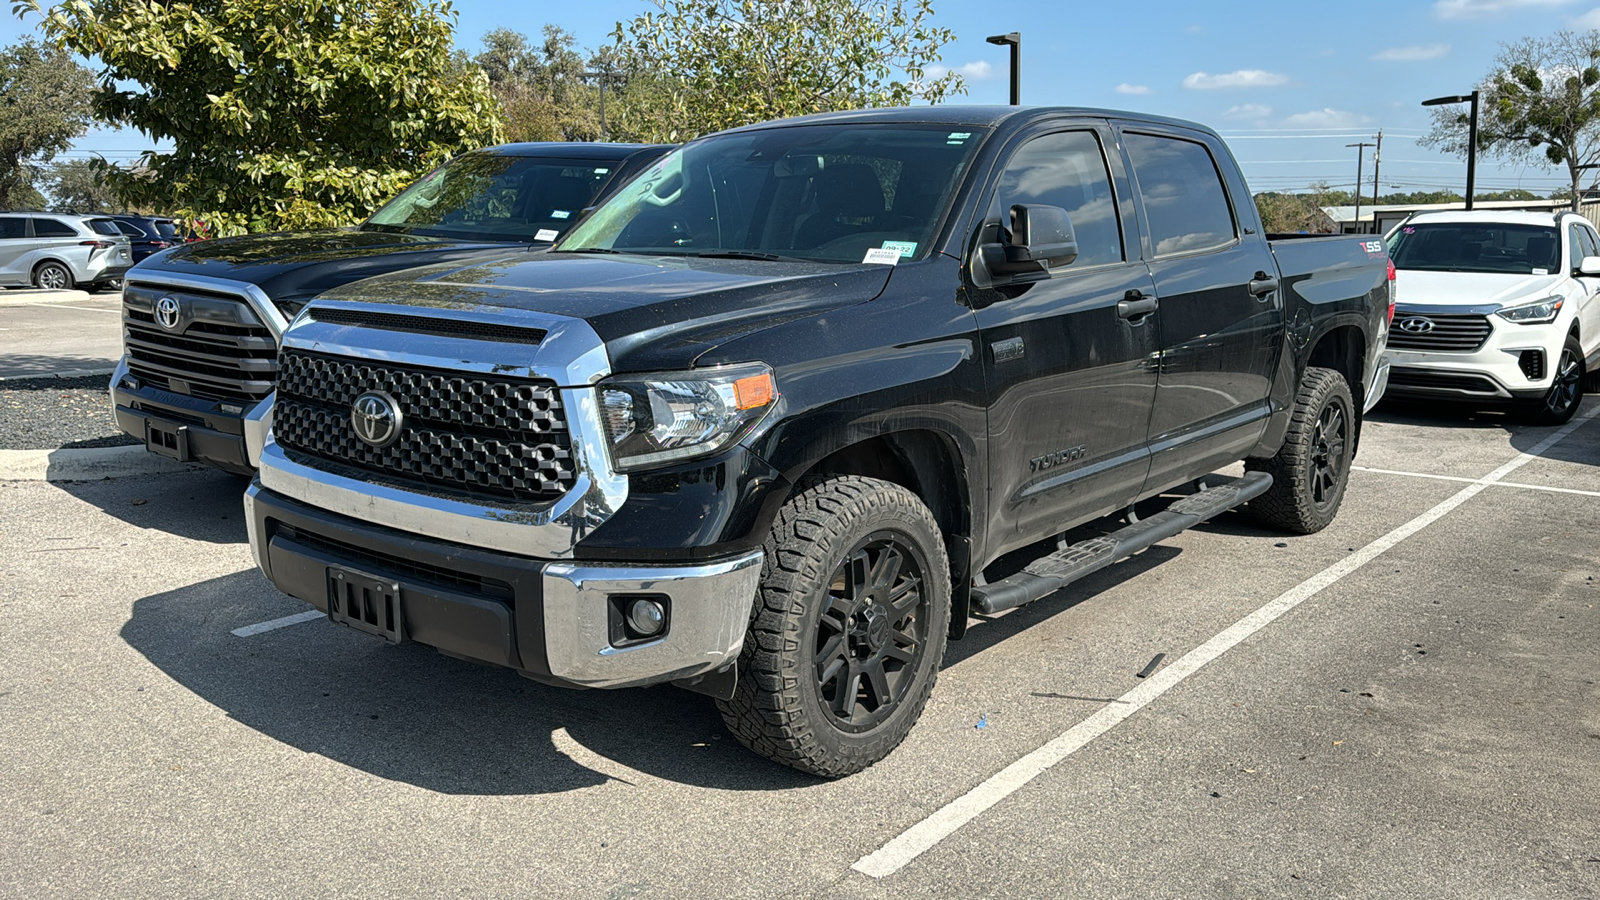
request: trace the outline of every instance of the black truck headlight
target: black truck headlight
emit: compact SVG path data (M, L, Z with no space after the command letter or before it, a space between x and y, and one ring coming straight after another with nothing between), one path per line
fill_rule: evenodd
M1496 314L1507 321L1523 324L1540 324L1552 322L1559 314L1565 298L1561 296L1552 296L1535 301L1501 309Z
M619 471L626 472L714 454L749 434L773 406L778 395L770 367L757 362L703 370L618 376L597 385L600 405L614 465Z

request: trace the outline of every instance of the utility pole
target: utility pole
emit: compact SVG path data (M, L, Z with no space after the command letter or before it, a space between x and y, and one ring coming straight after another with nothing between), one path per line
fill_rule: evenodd
M1368 147L1374 147L1374 143L1364 142L1344 145L1348 148L1353 147L1358 149L1358 170L1354 193L1355 202L1354 233L1363 233L1360 221L1360 212L1363 187L1363 175L1364 149Z
M1376 143L1374 154L1374 194L1373 198L1374 218L1374 232L1378 233L1377 224L1376 207L1379 203L1380 180L1379 174L1381 159L1381 150L1383 134L1381 128L1375 138Z
M986 37L986 42L996 45L1010 47L1010 105L1020 105L1021 64L1020 59L1020 51L1021 39L1019 31L1005 34Z

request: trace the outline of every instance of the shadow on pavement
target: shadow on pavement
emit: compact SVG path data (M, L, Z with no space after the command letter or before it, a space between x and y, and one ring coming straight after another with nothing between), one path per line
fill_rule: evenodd
M1507 409L1476 409L1469 405L1442 403L1427 404L1407 401L1385 400L1367 416L1367 420L1394 424L1458 429L1501 430L1508 435L1510 446L1518 452L1530 452L1560 428L1524 424ZM1540 453L1539 458L1590 465L1600 465L1600 440L1596 440L1593 423L1580 426L1579 432ZM1600 397L1591 396L1585 398L1577 414L1581 416L1594 409Z
M34 354L13 352L8 350L0 364L0 377L20 379L50 377L57 373L74 372L103 372L104 376L93 376L103 380L109 390L109 377L118 360L102 355L79 355L63 353Z
M243 544L248 540L243 513L243 495L248 483L243 477L217 471L205 470L135 478L124 478L87 482L59 482L55 485L72 496L136 527L162 531L185 538L219 544Z

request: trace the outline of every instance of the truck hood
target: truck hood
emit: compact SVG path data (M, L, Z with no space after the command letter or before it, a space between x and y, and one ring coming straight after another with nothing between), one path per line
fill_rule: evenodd
M1399 270L1396 275L1396 303L1404 307L1439 306L1512 305L1523 300L1536 300L1548 295L1562 279L1559 275L1535 275Z
M460 263L548 246L544 244L478 242L350 229L272 233L216 239L181 245L140 262L128 274L135 280L142 275L157 279L164 273L205 276L249 283L258 286L273 300L304 299L349 282L394 271L441 263Z
M556 253L502 258L471 267L437 266L364 280L330 292L318 299L462 310L526 310L584 319L605 342L615 371L640 371L689 367L702 354L724 342L787 321L871 300L882 292L893 266L632 256L596 256Z

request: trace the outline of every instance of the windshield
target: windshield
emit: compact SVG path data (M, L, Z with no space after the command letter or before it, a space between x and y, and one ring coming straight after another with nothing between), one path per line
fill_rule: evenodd
M1468 223L1424 223L1402 226L1390 241L1390 255L1395 268L1402 270L1413 270L1546 275L1559 269L1560 247L1554 226Z
M930 245L982 135L971 127L903 125L814 125L771 129L709 138L686 146L664 157L605 203L556 249L563 251L608 251L655 255L722 256L761 259L797 259L861 264L870 250L889 251L891 261L919 259L930 253Z
M361 227L367 230L379 230L476 240L540 242L557 240L593 201L620 161L538 158L476 153L459 157L427 175L381 208Z

